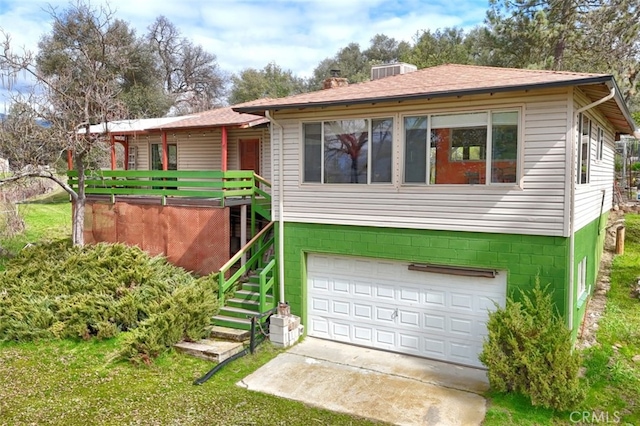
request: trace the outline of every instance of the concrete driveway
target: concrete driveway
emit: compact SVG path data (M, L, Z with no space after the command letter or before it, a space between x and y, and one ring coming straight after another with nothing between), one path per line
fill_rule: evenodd
M486 400L479 394L489 389L485 371L430 360L307 337L300 343L278 356L237 384L248 389L299 401L330 410L400 425L480 425L484 418L486 410Z

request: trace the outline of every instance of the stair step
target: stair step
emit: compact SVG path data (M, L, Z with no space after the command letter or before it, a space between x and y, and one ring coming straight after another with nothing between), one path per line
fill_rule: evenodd
M225 306L220 308L219 315L229 316L230 317L241 318L245 319L259 314L258 309L257 303L255 306L255 310L237 307L229 306Z
M221 362L230 357L238 353L244 349L243 344L238 342L217 341L208 339L204 339L197 342L189 342L183 341L176 344L173 346L179 351L203 359L216 362Z
M259 292L260 287L259 284L259 283L248 282L246 282L242 284L242 290L248 291L251 292Z
M259 301L260 296L259 292L248 291L244 290L237 290L234 295L234 299L238 299L252 301ZM268 295L267 295L267 301L273 297Z
M244 330L226 327L217 325L209 326L209 335L213 338L215 338L242 342L250 339L250 330Z
M217 315L213 317L213 323L214 325L244 330L251 330L251 321L248 319L232 317L227 316L223 315Z
M257 312L259 309L259 301L241 299L235 298L230 298L225 302L225 306L229 307L233 307L246 309L251 310Z

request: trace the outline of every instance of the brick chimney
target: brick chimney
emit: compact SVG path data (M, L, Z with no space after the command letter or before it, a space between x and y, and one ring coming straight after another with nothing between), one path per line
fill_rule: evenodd
M331 76L323 81L323 85L322 89L324 90L339 87L343 87L348 86L348 79L340 77L340 70L332 69L330 72Z

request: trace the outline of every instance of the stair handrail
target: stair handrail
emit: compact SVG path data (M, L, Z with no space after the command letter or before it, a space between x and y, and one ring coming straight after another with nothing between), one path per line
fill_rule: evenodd
M218 270L219 286L219 300L223 301L225 292L240 278L255 266L262 266L262 257L267 250L273 245L274 241L273 236L266 241L262 240L274 226L274 222L270 222L248 242L233 256ZM226 278L226 274L230 271L231 267L241 260L244 255L251 253L251 255L246 261L244 265L240 267L237 271L228 278Z
M272 184L260 175L253 173L253 183L254 181L251 197L251 236L256 234L257 220L256 213L270 221L271 219L271 214L269 213L269 209L262 206L257 202L258 197L259 197L268 202L269 206L270 206L272 198L270 193L260 187L261 184L268 188L272 188Z
M275 272L276 260L277 259L273 258L265 266L259 275L259 312L262 313L267 310L267 303L266 301L267 293L273 286L275 282L275 273L270 273L272 270Z

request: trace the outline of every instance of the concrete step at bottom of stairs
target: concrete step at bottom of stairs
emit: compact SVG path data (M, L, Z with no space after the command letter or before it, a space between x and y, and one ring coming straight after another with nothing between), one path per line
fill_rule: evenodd
M233 328L217 325L213 325L209 327L209 336L214 339L219 339L238 342L248 342L250 339L250 330L245 330Z
M204 339L197 342L190 342L182 341L173 346L178 351L203 359L219 363L240 352L244 349L243 343L236 341L221 341L208 339Z

